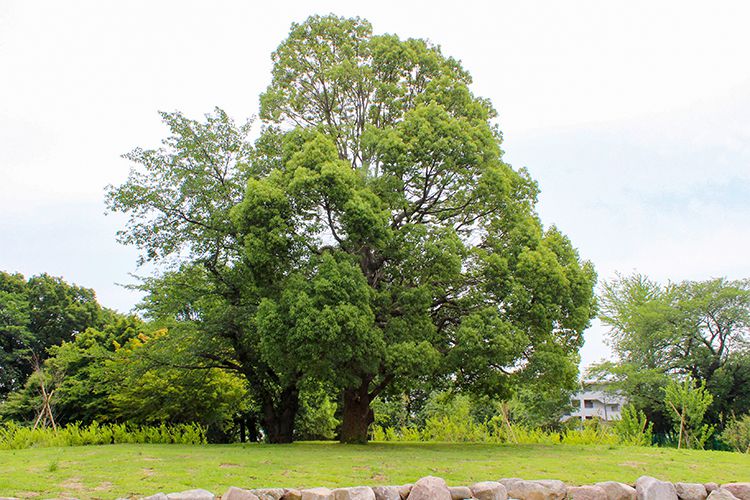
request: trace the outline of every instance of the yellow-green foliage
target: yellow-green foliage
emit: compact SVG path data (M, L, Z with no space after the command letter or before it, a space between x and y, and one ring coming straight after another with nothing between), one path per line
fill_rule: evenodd
M17 425L11 422L0 426L0 449L19 449L35 447L52 447L127 443L176 444L206 444L206 432L204 428L195 424L184 424L152 426L131 426L124 424L100 424L96 422L84 427L77 424L71 424L57 429L47 428L40 428L34 429Z
M556 444L583 445L596 444L601 445L634 444L621 439L610 426L595 422L588 422L581 428L566 430L562 432L550 431L539 428L532 428L513 423L507 423L498 418L482 423L477 423L469 419L457 419L449 417L429 418L422 429L411 427L384 427L377 425L372 426L371 436L373 441L394 442L418 441L425 442L463 442L513 444Z
M638 446L649 445L652 443L652 437L653 423L648 422L645 414L642 410L637 410L633 404L628 404L622 407L621 418L614 425L614 430L620 439L620 443Z
M566 430L561 437L562 444L574 444L581 445L600 444L612 445L620 443L620 439L617 434L613 431L611 427L603 425L585 425L580 429L576 429Z

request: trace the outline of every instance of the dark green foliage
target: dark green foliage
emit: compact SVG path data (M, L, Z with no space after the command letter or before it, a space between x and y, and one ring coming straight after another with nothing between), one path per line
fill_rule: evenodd
M34 368L35 363L40 363L49 356L49 349L72 339L89 328L100 328L115 315L98 304L93 290L69 284L60 278L42 274L25 280L22 275L0 272L0 400L4 399L9 393L23 386Z
M296 368L312 375L327 357L345 391L343 439L361 440L366 411L347 404L370 399L384 390L400 391L428 376L452 377L460 389L483 394L509 394L513 378L533 380L545 377L567 383L575 372L573 359L594 309L592 290L595 277L590 264L581 263L569 241L554 228L544 231L534 213L537 188L525 171L516 171L502 161L499 132L491 121L496 114L489 103L469 91L470 77L457 62L424 41L374 35L366 20L313 17L294 28L274 54L274 80L261 99L261 117L274 126L266 130L276 141L278 163L263 177L249 181L245 198L235 214L239 229L245 234L246 257L279 278L270 280L284 288L272 304L284 303L284 294L300 299L283 311L323 310L313 330L344 332L351 344L321 358L312 346L295 348ZM357 292L365 301L345 325L323 306L326 287L299 292L300 281L316 282L325 261L355 264L368 291ZM277 339L312 326L309 316L276 313L284 322L261 321L267 336L274 327ZM272 342L268 351L286 355L291 349L283 342ZM340 309L354 304L350 295L335 306ZM279 306L266 305L260 312L272 314ZM320 349L337 336L324 334ZM517 365L524 365L514 378L507 375ZM361 423L349 428L350 419Z
M750 453L750 413L743 416L731 419L729 423L724 430L721 436L724 441L728 444L736 451L747 454Z

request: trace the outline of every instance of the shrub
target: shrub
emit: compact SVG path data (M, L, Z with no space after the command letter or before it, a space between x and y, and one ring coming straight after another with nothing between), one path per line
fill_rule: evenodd
M740 418L733 418L722 433L721 438L735 450L744 453L750 453L750 414L746 414Z
M595 444L605 444L609 445L618 444L622 441L611 427L597 419L593 419L585 422L582 428L578 429L569 429L563 432L561 436L561 443L566 444L586 445Z
M31 429L11 422L0 426L0 449L18 449L34 447L53 447L128 443L195 444L206 444L206 429L198 424L181 424L169 425L163 424L157 427L143 427L129 426L125 424L99 424L95 422L87 426L83 427L76 423L56 429L46 428Z
M637 410L633 404L629 404L622 407L621 418L614 425L614 431L619 438L620 442L624 444L639 446L651 446L653 439L653 423L648 422L645 414L642 410Z
M678 448L685 447L703 449L706 442L714 432L714 425L703 424L706 411L713 401L713 396L707 391L704 380L699 384L690 377L681 382L675 381L670 382L664 390L665 396L665 406L673 423L673 430L678 436Z

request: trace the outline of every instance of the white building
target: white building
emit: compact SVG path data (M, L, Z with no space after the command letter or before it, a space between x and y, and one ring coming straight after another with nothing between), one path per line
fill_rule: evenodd
M571 413L563 417L563 421L575 418L583 420L598 418L607 421L617 420L621 418L621 414L622 406L627 403L627 399L620 395L605 390L605 386L601 384L588 384L584 383L581 391L573 395L571 399L574 409Z

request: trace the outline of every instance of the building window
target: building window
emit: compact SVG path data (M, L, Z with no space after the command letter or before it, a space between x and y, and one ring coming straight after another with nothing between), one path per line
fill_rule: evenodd
M620 405L618 404L612 404L611 407L612 411L619 411L620 409Z
M592 400L584 400L584 407L587 408L593 408L594 406L594 401Z

